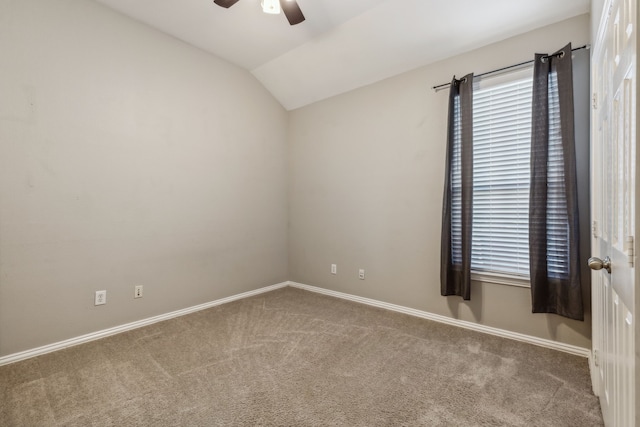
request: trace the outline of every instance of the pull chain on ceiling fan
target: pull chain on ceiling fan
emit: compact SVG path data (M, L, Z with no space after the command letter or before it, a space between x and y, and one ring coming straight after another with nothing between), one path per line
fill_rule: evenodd
M305 18L300 8L295 0L262 0L261 4L265 13L277 14L282 10L290 24L291 25L295 25L303 22ZM225 8L229 8L240 0L214 0L214 3Z

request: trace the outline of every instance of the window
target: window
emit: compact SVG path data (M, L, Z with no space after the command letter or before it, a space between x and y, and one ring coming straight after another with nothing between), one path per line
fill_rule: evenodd
M482 82L474 89L473 108L474 121L473 136L474 151L473 226L471 266L475 273L495 273L529 278L529 247L528 234L531 126L532 90L532 70L528 69L508 76L508 81L492 79L486 85Z
M583 320L580 254L588 251L588 220L579 221L579 210L587 212L589 201L588 168L589 110L585 95L588 91L588 57L582 54L582 63L575 68L568 44L552 55L537 54L531 68L518 71L487 79L479 79L469 75L452 81L449 94L446 151L446 167L442 222L441 295L460 295L466 300L470 299L471 283L475 281L532 287L532 312L556 313L574 319Z
M531 68L514 73L477 82L473 95L473 212L471 264L473 279L488 280L493 282L528 286L529 272L529 204L533 73ZM551 213L547 222L547 237L553 244L548 248L549 276L562 277L568 272L569 252L568 242L569 230L564 193L563 160L559 121L559 98L552 95L549 99L550 139L549 145L548 208ZM452 181L452 245L455 263L461 263L461 189L459 115L455 115ZM548 81L552 88L558 84L553 73ZM453 107L458 109L457 98Z

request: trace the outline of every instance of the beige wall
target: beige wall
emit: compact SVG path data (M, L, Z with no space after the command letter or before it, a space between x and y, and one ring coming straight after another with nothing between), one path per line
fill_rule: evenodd
M535 52L553 52L569 41L578 46L589 42L590 26L589 15L584 15L395 77L291 112L289 124L289 263L291 280L544 338L585 347L590 347L590 314L582 323L553 315L531 314L530 289L502 285L474 283L470 302L464 302L460 297L440 297L439 270L442 197L443 188L448 91L433 92L431 86L450 81L453 74L460 76L472 71L478 73L531 59ZM366 281L358 280L358 268L366 269ZM330 263L338 264L338 275L330 275ZM580 142L588 145L588 137Z
M0 356L285 281L287 277L286 139L287 113L249 73L88 0L1 0L0 9ZM107 289L107 306L93 306L94 290ZM134 285L144 285L144 298L133 300Z

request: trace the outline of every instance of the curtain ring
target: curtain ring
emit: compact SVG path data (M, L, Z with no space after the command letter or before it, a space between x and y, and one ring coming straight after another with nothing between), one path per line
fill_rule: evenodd
M550 55L546 55L541 57L541 61L544 63L546 63L548 59L549 60L554 57L559 57L557 58L561 59L565 56L565 52L563 51L561 51L561 52Z

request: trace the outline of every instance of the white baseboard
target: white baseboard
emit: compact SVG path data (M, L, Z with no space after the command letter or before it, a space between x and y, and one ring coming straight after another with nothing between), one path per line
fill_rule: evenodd
M591 353L589 349L523 334L483 325L467 321L461 320L389 303L317 287L294 282L288 282L289 286L298 288L343 299L365 304L372 306L402 313L434 321L468 329L496 336L515 340L531 344L584 357L589 359Z
M591 354L589 349L540 338L439 315L402 306L299 283L289 281L254 290L183 309L133 322L28 350L0 357L0 366L24 360L73 346L85 343L159 322L188 314L223 304L289 286L389 310L468 329L501 337L524 342L584 357L590 358Z
M289 282L284 282L279 284L269 286L231 296L213 301L152 317L110 328L73 338L1 357L0 358L0 366L20 361L70 347L110 336L159 322L188 314L223 304L274 290L288 286Z

